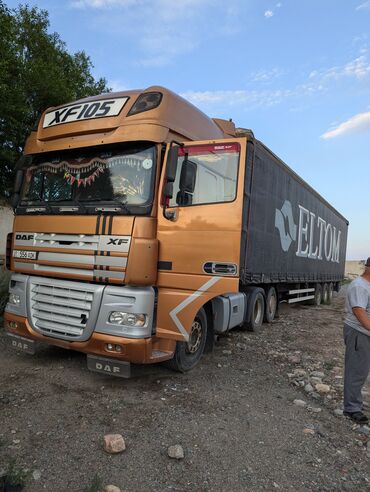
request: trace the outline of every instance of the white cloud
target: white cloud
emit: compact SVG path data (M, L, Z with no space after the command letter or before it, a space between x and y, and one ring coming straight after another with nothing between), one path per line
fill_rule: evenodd
M309 78L312 80L316 79L321 81L321 83L331 79L337 80L344 77L354 77L360 80L370 74L370 64L367 58L367 51L360 50L362 54L355 59L343 65L331 67L327 69L319 70L314 70L309 74Z
M339 137L350 134L357 133L361 133L365 132L370 131L370 112L360 113L350 118L346 121L340 124L334 128L324 133L321 137L323 139L329 139Z
M370 0L368 0L361 4L356 7L357 12L359 10L365 10L370 9Z
M261 70L254 72L253 72L251 77L253 82L269 82L278 78L282 76L284 72L284 71L278 68L274 68L270 70Z
M205 36L209 39L213 36L229 36L237 32L238 18L238 11L237 0L232 0L227 4L220 0L177 0L175 5L173 0L70 0L70 5L74 8L96 11L94 25L97 30L109 33L109 35L129 40L131 48L138 48L139 52L136 57L136 65L144 67L161 67L169 64L177 57L193 51L200 46ZM212 7L212 19L207 20L207 26L205 30L204 20ZM217 17L217 25L213 19ZM114 15L110 12L114 9Z
M274 15L273 11L269 10L265 11L264 15L266 18L270 18Z

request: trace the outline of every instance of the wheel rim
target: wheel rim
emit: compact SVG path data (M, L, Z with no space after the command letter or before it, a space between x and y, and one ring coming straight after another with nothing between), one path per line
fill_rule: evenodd
M263 315L263 308L262 303L260 299L258 299L255 304L254 309L254 313L253 311L254 317L254 322L257 326L258 325L261 323Z
M199 348L201 344L202 338L202 326L200 322L196 320L194 320L191 330L189 338L189 341L187 345L187 351L192 354L194 354Z

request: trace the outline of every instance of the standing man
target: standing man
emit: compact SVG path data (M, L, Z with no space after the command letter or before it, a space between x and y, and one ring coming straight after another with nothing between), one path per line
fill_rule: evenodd
M368 258L365 264L365 269L364 273L353 281L348 287L346 301L346 314L344 324L345 360L344 387L344 415L349 417L358 424L367 424L369 419L362 411L363 404L361 390L366 381L370 368L370 258Z

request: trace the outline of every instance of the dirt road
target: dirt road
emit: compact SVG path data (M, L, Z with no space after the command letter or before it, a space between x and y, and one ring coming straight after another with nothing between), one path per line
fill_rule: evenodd
M100 477L104 485L113 483L123 491L231 491L286 490L305 491L370 490L369 456L366 450L368 428L359 429L344 417L335 416L333 412L340 406L342 387L342 348L341 327L343 296L336 296L331 306L316 308L301 306L292 308L282 307L279 319L270 325L265 325L259 334L235 331L219 341L213 354L206 356L199 368L185 375L173 373L160 366L139 367L131 380L115 379L88 372L84 355L44 346L33 356L18 354L8 347L4 332L0 330L0 469L5 468L12 457L18 465L35 473L28 478L25 492L76 492L93 490L94 477ZM113 456L105 453L102 447L103 435L110 432L122 433L128 449L122 454ZM183 460L171 460L167 455L167 447L179 443L186 453ZM328 393L320 395L315 389L320 382L330 386Z

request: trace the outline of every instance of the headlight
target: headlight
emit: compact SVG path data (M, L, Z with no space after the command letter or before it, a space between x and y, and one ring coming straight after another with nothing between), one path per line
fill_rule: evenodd
M147 318L145 314L140 314L121 312L115 311L117 312L111 312L109 316L109 322L113 324L123 325L137 327L142 327L146 325Z
M20 303L20 296L13 293L10 293L9 296L9 302L10 304L18 306Z

